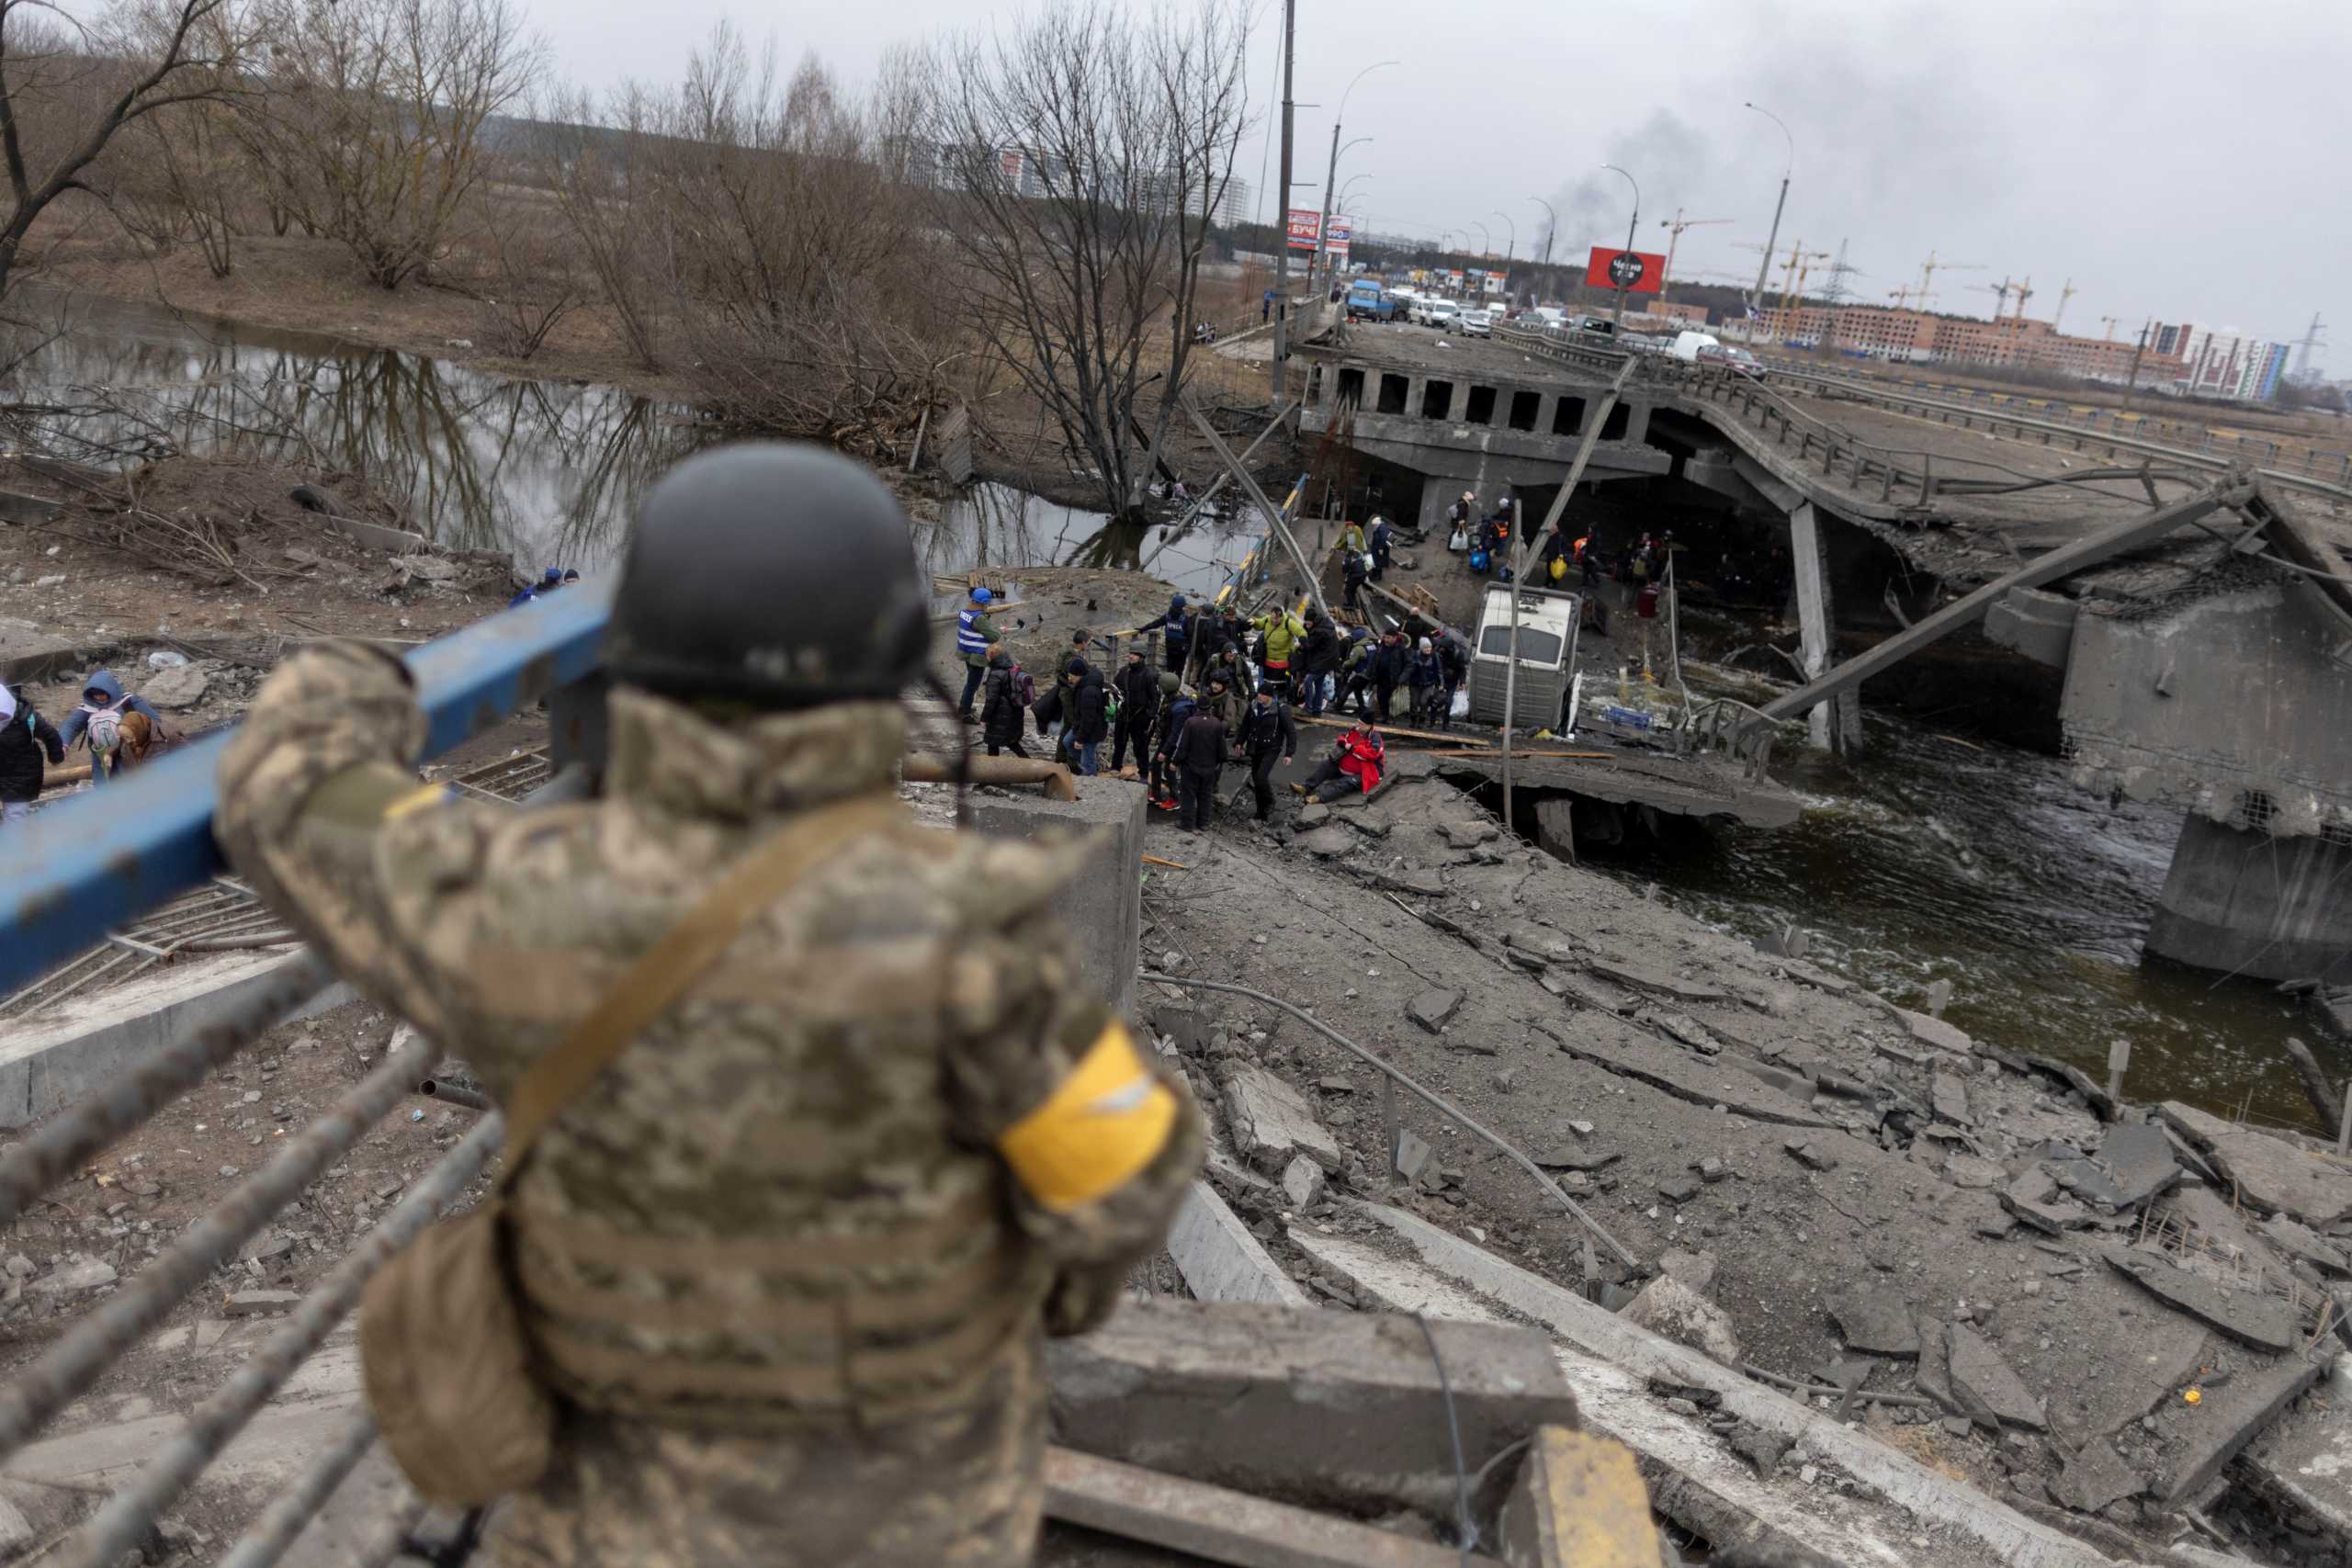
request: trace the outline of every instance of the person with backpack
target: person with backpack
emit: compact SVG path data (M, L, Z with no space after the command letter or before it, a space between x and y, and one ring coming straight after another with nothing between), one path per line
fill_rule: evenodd
M1406 682L1410 693L1410 713L1414 723L1424 724L1432 721L1434 702L1442 686L1442 671L1433 640L1423 635L1407 661Z
M988 756L996 756L1006 750L1019 759L1028 756L1022 742L1030 704L1034 699L1034 682L1001 643L993 646L984 688L985 694L979 718Z
M64 743L59 732L32 705L6 685L0 682L0 824L16 824L28 818L30 806L40 794L45 781L44 754L49 766L60 765L63 761Z
M1071 660L1062 678L1069 694L1064 702L1065 726L1069 742L1067 749L1075 764L1074 771L1082 776L1093 776L1098 773L1100 745L1108 736L1110 728L1109 699L1105 681L1083 658Z
M1306 617L1307 631L1295 656L1302 711L1308 716L1320 716L1326 704L1326 686L1338 665L1340 651L1339 637L1329 616L1320 610L1309 610Z
M79 742L92 754L91 783L96 787L121 771L127 760L122 757L122 723L127 715L143 715L157 736L168 736L160 715L141 697L125 694L121 682L109 669L96 670L84 688L82 705L68 716L59 734L68 749Z
M1296 614L1279 604L1251 623L1262 639L1264 678L1261 686L1283 693L1289 692L1294 655L1308 628Z
M967 668L959 710L963 722L973 723L973 702L993 662L991 654L1000 643L1000 635L989 613L993 598L992 592L983 585L971 588L967 606L957 613L956 650Z
M1138 635L1156 630L1163 631L1165 654L1164 668L1182 679L1200 616L1189 611L1186 597L1181 593L1172 596L1167 613L1135 628Z
M1370 570L1364 555L1360 552L1350 552L1342 557L1343 603L1350 614L1360 618L1367 615L1363 601L1363 589L1369 577Z
M1392 628L1383 637L1367 660L1370 682L1376 699L1376 715L1381 724L1393 722L1392 704L1395 691L1407 678L1410 656L1401 631Z
M1261 687L1244 715L1235 743L1249 763L1256 807L1255 819L1263 822L1270 819L1274 795L1270 775L1277 762L1294 762L1298 734L1288 707L1270 686Z
M1171 757L1185 723L1199 710L1195 695L1182 687L1173 671L1162 671L1159 683L1164 705L1147 783L1148 796L1155 807L1164 810L1178 809L1177 783Z
M1138 770L1147 763L1159 703L1159 672L1148 666L1142 648L1130 648L1114 684L1119 712L1114 728L1113 771L1115 774L1123 769L1127 750L1132 742Z
M1371 682L1371 660L1378 648L1367 626L1359 626L1351 629L1346 649L1341 656L1338 674L1339 694L1337 706L1360 717L1365 713L1365 694Z

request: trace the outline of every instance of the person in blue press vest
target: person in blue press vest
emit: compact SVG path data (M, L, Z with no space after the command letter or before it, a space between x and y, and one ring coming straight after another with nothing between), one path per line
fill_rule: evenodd
M968 605L957 614L956 649L967 666L967 676L960 705L961 719L966 724L977 723L973 709L974 699L987 676L989 657L1001 637L987 611L994 599L990 590L983 586L971 589Z

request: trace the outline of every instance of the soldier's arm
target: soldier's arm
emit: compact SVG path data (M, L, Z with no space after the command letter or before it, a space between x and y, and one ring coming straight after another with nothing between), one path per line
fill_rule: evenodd
M1200 1113L1181 1079L1164 1069L1108 1007L1084 988L1068 937L1057 919L1040 912L970 943L956 963L961 1023L949 1048L946 1077L958 1133L967 1141L991 1148L1007 1168L1016 1223L1054 1265L1057 1279L1046 1325L1055 1333L1080 1333L1106 1315L1129 1269L1158 1247L1203 1157L1204 1134Z
M426 731L407 670L392 656L357 642L334 642L299 653L267 679L222 756L215 831L230 861L267 902L365 994L399 1010L429 1032L447 1036L447 982L401 933L388 883L393 866L408 887L430 886L436 898L452 898L475 884L481 839L502 816L497 807L463 802L444 786L419 784L413 767Z

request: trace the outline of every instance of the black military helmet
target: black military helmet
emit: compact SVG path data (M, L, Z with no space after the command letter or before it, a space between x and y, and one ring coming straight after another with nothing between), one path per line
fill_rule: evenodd
M728 698L780 709L853 700L894 700L922 671L928 646L927 598L902 511L884 485L855 461L814 445L759 441L711 448L675 465L647 495L625 561L607 634L606 661L614 680L672 696Z

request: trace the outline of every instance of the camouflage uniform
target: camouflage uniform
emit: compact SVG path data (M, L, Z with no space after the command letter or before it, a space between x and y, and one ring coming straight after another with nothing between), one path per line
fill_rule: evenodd
M1200 1119L1182 1088L1135 1066L1128 1091L1156 1107L1160 1132L1083 1201L1042 1188L1024 1138L1125 1031L1081 987L1050 903L1078 853L907 828L854 837L765 912L543 1136L514 1192L517 1269L526 1322L566 1409L553 1471L493 1518L490 1557L496 1564L1009 1564L1028 1560L1042 1504L1042 1334L1081 1331L1109 1311L1131 1263L1157 1244L1200 1157ZM623 687L613 693L606 799L523 813L419 789L411 767L424 731L401 669L382 654L340 643L298 656L267 682L222 761L220 835L235 864L363 990L412 1018L502 1093L765 832L815 805L888 788L905 741L895 704L845 704L717 727L680 705Z

